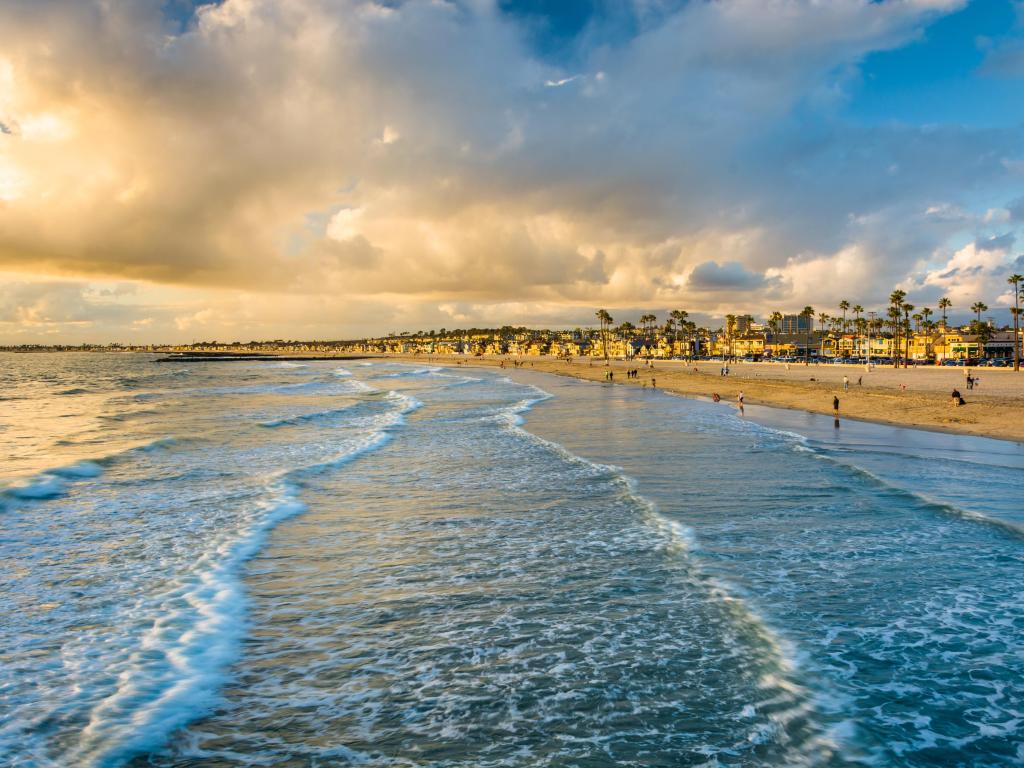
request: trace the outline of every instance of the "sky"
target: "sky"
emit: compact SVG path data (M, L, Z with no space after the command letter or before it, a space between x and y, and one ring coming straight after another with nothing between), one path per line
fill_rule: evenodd
M395 331L518 324L540 327L592 326L596 308L607 308L618 322L678 308L714 328L727 313L815 310L837 314L839 300L879 308L898 286L919 309L948 295L962 320L980 299L1000 323L1013 299L1005 278L1024 269L1024 2L1016 0L342 0L1 0L0 5L0 344L353 338Z

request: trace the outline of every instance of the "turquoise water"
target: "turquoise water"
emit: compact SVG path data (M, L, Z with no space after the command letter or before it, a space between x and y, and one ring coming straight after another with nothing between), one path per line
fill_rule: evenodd
M0 598L10 609L0 627L0 764L98 766L572 766L1017 765L1024 762L1024 449L1015 444L893 429L748 406L745 420L729 407L642 390L513 371L352 362L155 364L146 356L4 356L0 428L3 469Z

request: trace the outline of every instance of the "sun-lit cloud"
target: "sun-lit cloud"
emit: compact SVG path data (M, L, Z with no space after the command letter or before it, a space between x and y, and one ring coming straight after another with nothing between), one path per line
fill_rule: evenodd
M347 337L414 324L519 321L580 320L595 307L686 307L696 312L759 311L861 293L865 301L884 296L894 283L936 287L934 256L960 233L1005 262L1014 254L985 244L992 237L1017 237L1024 222L1005 198L978 203L978 189L1006 189L1024 146L1021 128L970 130L957 125L859 124L841 113L864 56L917 41L928 23L963 6L958 0L728 1L667 6L614 44L576 44L571 68L536 51L521 21L490 1L463 5L422 0L383 4L359 0L230 0L198 7L185 24L170 23L157 0L114 5L96 0L18 0L0 5L0 266L66 286L130 280L147 300L116 311L82 298L76 318L62 321L43 300L9 290L3 338L20 338L43 323L87 323L103 337L292 336Z

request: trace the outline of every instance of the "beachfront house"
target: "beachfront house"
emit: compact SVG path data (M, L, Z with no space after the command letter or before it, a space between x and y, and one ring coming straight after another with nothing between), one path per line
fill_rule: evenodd
M940 362L947 359L960 360L979 357L981 346L977 336L957 331L953 331L944 334L940 334L934 344L935 359Z
M984 353L986 357L999 359L1012 360L1014 356L1013 346L1014 334L1013 330L994 332L989 340L984 345ZM1024 349L1022 349L1022 338L1018 336L1017 344L1019 357L1024 357Z

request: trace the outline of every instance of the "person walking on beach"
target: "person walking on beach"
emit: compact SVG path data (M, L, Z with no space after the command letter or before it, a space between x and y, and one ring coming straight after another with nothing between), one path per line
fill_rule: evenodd
M844 375L843 379L843 383L844 391L848 391L849 389L849 380L848 376Z
M967 390L973 390L974 380L969 373L966 377Z
M655 377L652 376L651 380L651 384L652 388L656 388L656 381Z
M839 416L840 402L838 396L834 396L833 401L833 405L834 416L837 420Z

